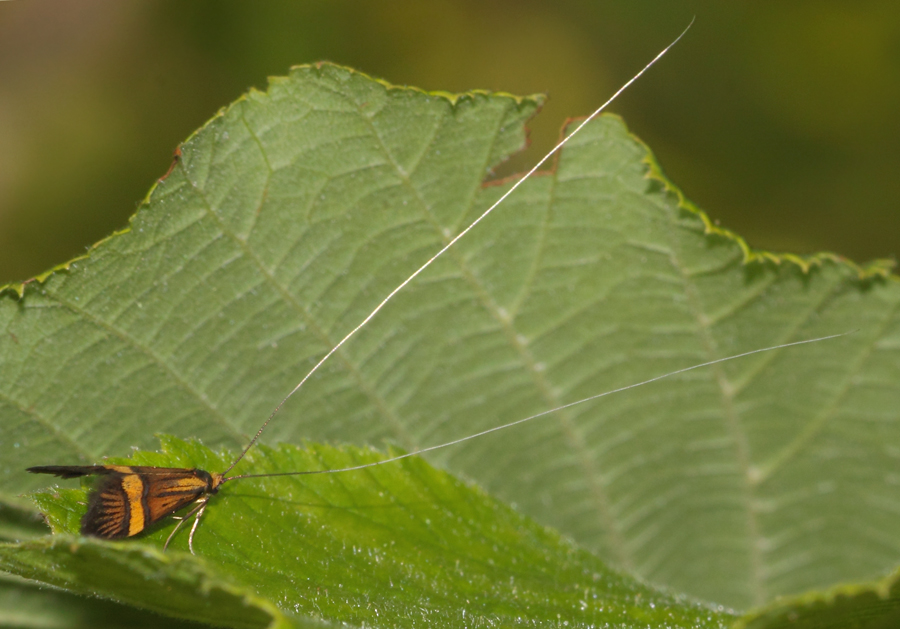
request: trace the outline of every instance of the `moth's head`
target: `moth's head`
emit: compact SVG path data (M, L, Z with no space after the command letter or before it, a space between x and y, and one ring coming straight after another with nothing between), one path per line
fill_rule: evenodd
M204 470L198 469L191 470L195 476L206 484L207 488L207 493L212 494L216 493L225 479L223 474L215 473L210 473Z

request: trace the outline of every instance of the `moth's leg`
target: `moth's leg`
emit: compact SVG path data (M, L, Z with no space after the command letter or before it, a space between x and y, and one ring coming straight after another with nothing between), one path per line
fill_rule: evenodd
M205 496L200 502L198 506L194 521L189 534L189 549L192 555L194 555L193 544L193 538L196 530L199 524L200 519L204 512L210 496Z
M168 536L163 548L164 552L166 550L169 544L177 532L186 521L192 516L199 511L201 511L205 504L208 497L206 497L196 502L194 507L185 515L177 518L180 521L178 523ZM193 553L192 548L191 551Z

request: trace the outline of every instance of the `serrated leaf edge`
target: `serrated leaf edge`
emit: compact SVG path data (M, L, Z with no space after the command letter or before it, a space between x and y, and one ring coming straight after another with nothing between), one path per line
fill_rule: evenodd
M719 225L703 210L690 201L678 187L665 175L661 166L649 146L629 130L622 119L617 116L625 126L630 138L639 144L646 152L643 162L648 168L646 178L661 184L667 192L676 196L679 209L697 216L704 224L705 234L718 236L730 240L739 246L743 253L743 261L745 265L756 263L781 265L792 264L799 268L804 274L808 274L814 268L830 263L841 265L850 269L863 281L879 278L900 281L900 277L894 273L898 263L891 259L876 259L862 265L836 253L825 251L807 255L802 255L784 252L779 253L752 248L746 240L735 232Z
M203 560L179 551L162 552L156 547L132 541L126 542L110 542L59 533L55 533L51 536L18 544L8 543L0 543L0 548L25 549L36 551L49 551L61 547L66 547L72 555L84 547L93 546L105 547L119 553L132 554L136 553L160 563L172 565L180 563L187 567L198 580L198 588L205 592L210 592L217 589L235 596L248 606L256 608L269 615L272 620L267 629L288 629L295 627L276 605L244 585L235 583L217 574ZM64 581L56 582L46 580L0 556L0 568L8 573L50 586L79 593L68 589ZM102 590L92 589L102 598L163 614L163 610L135 605L132 601L122 599L111 596L105 597L100 594ZM315 620L309 617L310 623Z
M865 582L843 583L824 590L815 590L794 596L778 597L773 602L766 606L752 610L739 619L732 625L732 629L748 629L754 623L769 618L773 620L789 614L793 610L800 612L815 605L830 606L841 598L852 598L869 593L875 594L880 600L888 600L891 596L892 590L900 584L900 567L893 572L878 580Z
M519 96L504 92L475 89L455 94L450 92L440 90L430 91L415 87L395 85L355 69L330 62L322 62L291 66L288 76L269 77L267 89L263 91L252 88L231 103L220 109L209 119L176 147L172 164L164 175L155 181L135 212L129 219L129 225L94 243L86 253L54 266L42 273L23 281L0 285L0 297L14 294L17 299L23 299L29 286L35 284L40 285L56 274L70 271L75 263L89 259L92 253L108 241L131 231L131 225L136 215L150 203L151 198L159 185L163 182L178 164L182 147L213 124L217 120L225 116L228 112L253 96L259 94L268 94L274 84L288 78L293 73L313 69L321 72L325 70L341 71L367 79L380 85L389 91L409 91L432 97L446 99L454 109L463 101L479 97L498 97L511 99L520 106L526 103L536 104L536 113L540 110L545 99L543 94Z

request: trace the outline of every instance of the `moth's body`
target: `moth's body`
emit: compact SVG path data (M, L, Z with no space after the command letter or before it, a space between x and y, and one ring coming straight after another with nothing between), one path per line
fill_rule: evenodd
M214 494L225 480L224 475L198 469L140 466L96 465L92 466L40 466L28 468L28 472L50 474L66 479L94 475L100 476L99 483L90 491L87 510L81 521L81 534L108 539L126 538L139 534L151 525L192 503L198 503L197 510Z

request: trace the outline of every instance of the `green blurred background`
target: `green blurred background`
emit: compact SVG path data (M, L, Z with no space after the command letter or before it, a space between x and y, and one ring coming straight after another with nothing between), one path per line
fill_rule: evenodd
M898 255L900 242L900 2L618 0L614 1L444 0L293 1L289 0L0 0L0 282L24 279L81 253L91 244L124 225L154 181L168 169L174 147L216 112L250 87L265 88L267 75L284 75L291 65L328 59L396 83L452 91L481 88L519 93L547 92L551 100L533 124L533 145L515 165L532 163L555 142L564 119L588 113L678 34L694 15L697 23L682 43L612 108L653 148L669 177L716 220L746 237L753 247L807 253L826 249L860 261Z

